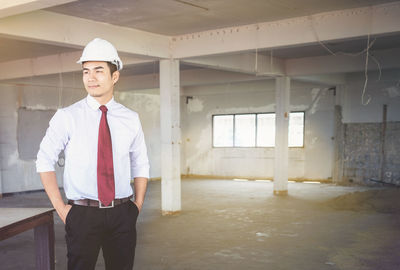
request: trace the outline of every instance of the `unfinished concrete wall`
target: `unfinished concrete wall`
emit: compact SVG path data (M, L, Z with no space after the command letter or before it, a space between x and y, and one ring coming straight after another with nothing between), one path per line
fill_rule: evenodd
M26 108L30 104L26 104L25 93L26 89L22 86L10 85L0 85L1 101L1 115L0 119L1 135L1 160L2 188L2 193L8 193L32 190L42 189L41 181L36 171L34 159L22 159L18 150L19 144L17 139L18 135L17 122L18 124L18 109L22 107ZM29 140L29 136L37 136L31 132L37 132L37 129L28 130L25 130L26 134L20 134L23 138L24 141ZM57 167L57 176L61 184L62 169ZM23 151L30 152L30 148L34 149L39 147L32 145L25 145L22 147L29 147L29 149L23 149ZM52 98L43 94L43 99Z
M236 177L273 178L273 170L274 148L212 148L212 115L218 114L267 112L275 112L275 82L271 80L261 81L207 86L185 87L183 101L189 96L188 102L182 102L182 138L186 161L181 173L191 175L211 175L225 177L231 176ZM318 86L306 83L293 82L291 94L291 111L305 111L305 148L289 148L289 178L326 179L331 177L333 150L333 143L332 139L333 133L334 97L329 91L325 90L320 94L314 106L310 106L319 93Z
M345 129L344 133L345 138L344 145L344 181L351 181L363 184L375 184L376 180L394 184L400 185L400 122L388 122L386 125L386 131L383 132L383 123L348 123L344 125Z
M31 111L33 114L24 114L23 122L38 121L40 126L48 127L48 117L36 117L54 110L58 108L67 106L85 97L87 94L83 87L80 73L69 73L50 76L35 77L0 83L0 135L1 179L0 193L9 193L41 189L43 189L39 176L36 172L35 159L32 155L39 147L40 140L30 140L31 137L42 137L45 131L32 125L26 127L18 133L18 110ZM150 94L133 94L129 92L116 93L114 97L124 105L138 112L142 122L151 161L151 177L159 177L160 173L159 162L159 94L150 91ZM61 187L63 169L56 165L57 178ZM30 153L27 159L26 153Z
M122 104L135 111L139 114L145 138L150 164L150 178L159 178L161 175L161 150L160 127L160 102L159 89L151 89L143 91L133 91L115 92L115 99Z
M343 152L341 156L342 170L340 173L343 177L338 181L350 181L362 184L370 184L377 183L371 180L377 180L400 185L400 92L399 81L400 71L383 71L382 77L380 81L376 81L377 74L372 74L373 78L369 84L365 96L365 101L369 100L369 104L362 104L361 96L364 83L364 76L360 75L352 75L347 77L348 83L343 92L343 137L342 146ZM386 124L383 123L384 115L384 105L387 105Z

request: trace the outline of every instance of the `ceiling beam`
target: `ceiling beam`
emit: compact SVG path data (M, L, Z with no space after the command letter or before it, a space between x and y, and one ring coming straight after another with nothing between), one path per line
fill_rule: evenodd
M279 76L283 76L284 72L284 64L281 59L258 53L240 53L242 54L225 55L209 56L185 59L182 59L181 62L197 66L215 69L220 70L230 71L254 75L259 76L269 76L274 77Z
M19 14L33 11L59 5L77 1L78 0L51 0L53 1L45 0L1 0L0 11L0 18L2 18Z
M265 80L265 77L251 75L233 72L215 70L207 69L191 69L187 70L180 70L180 85L183 87L202 85L213 85L218 84L239 82L261 80ZM128 76L121 76L116 88L119 91L139 90L146 89L150 89L159 88L159 74L157 73L155 74L136 75Z
M129 28L94 21L47 11L41 10L0 19L0 36L10 37L12 38L67 47L77 48L81 49L90 41L96 37L101 37L108 40L113 43L119 52L142 56L148 56L158 58L170 58L170 52L169 47L170 37Z
M370 35L376 35L400 32L400 2L393 2L391 3L367 7L327 12L306 16L276 21L239 26L194 33L172 37L171 42L171 48L173 57L178 59L183 58L202 56L253 50L259 49L268 49L292 46L352 38Z
M55 74L69 72L77 71L81 70L81 66L75 62L80 58L82 51L77 51L75 52L71 52L26 59L17 60L0 63L0 80L5 80L19 78L38 76ZM154 60L146 60L131 56L123 56L122 60L125 66L143 63L151 62Z
M331 74L327 75L325 74L321 74L323 75L319 75L299 76L291 77L291 79L304 82L315 83L320 85L333 86L342 85L346 83L346 75L344 74Z
M285 61L286 76L301 76L325 74L345 73L352 72L359 72L365 70L366 56L362 54L358 56L339 55L334 55L289 59ZM390 69L395 68L400 68L400 48L393 48L395 49L378 50L369 52L368 70Z

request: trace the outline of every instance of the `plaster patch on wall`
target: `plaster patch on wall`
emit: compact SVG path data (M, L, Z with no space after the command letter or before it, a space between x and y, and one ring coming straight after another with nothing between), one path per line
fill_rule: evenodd
M26 106L25 108L29 110L56 110L59 108L55 105L56 106L46 106L39 104L37 104L33 106Z
M202 100L198 98L191 98L193 99L188 99L187 109L189 113L195 112L199 112L203 110L204 109L203 100Z
M160 99L158 95L148 94L142 94L126 92L117 92L119 93L115 93L116 99L120 102L126 106L135 110L135 108L144 108L146 112L159 112L160 108Z
M266 113L275 112L275 104L269 104L265 106L249 107L239 107L221 108L217 107L213 110L211 111L207 114L207 118L211 119L212 115L219 114L226 114L233 113L231 114L260 113Z
M8 156L7 163L7 167L9 167L13 166L17 164L19 159L18 151L16 149L12 154Z
M320 88L312 88L311 91L311 97L313 101L317 96L321 90Z
M290 105L290 109L292 112L295 111L306 111L308 107L308 105Z
M390 97L390 98L394 98L400 96L400 86L395 85L397 86L392 86L385 88L381 89L381 91L386 92L384 93Z
M314 137L312 138L310 143L311 147L318 142L318 137Z
M324 93L324 90L319 88L314 88L311 90L312 102L308 108L308 112L311 114L314 114L316 112L316 108L321 97Z

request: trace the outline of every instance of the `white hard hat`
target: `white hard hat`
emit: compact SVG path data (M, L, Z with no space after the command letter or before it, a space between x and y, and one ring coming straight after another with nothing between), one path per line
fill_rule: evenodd
M80 64L87 61L101 61L110 62L116 66L118 70L122 70L123 66L122 62L118 55L116 48L109 42L103 39L99 38L95 38L95 39L89 42L84 49L81 58L76 62Z

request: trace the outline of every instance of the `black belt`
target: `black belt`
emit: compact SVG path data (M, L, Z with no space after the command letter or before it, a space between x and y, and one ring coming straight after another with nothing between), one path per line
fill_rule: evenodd
M119 199L114 199L109 206L106 206L96 200L87 199L73 200L68 200L68 204L73 205L88 206L92 207L105 208L111 208L118 205L122 204L131 200L132 196L128 197Z

